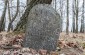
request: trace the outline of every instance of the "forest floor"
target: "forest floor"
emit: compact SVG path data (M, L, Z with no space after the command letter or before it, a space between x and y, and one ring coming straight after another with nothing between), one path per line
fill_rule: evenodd
M69 35L65 35L67 34L64 32L61 33L60 36L58 43L58 47L56 48L59 50L55 51L51 51L50 54L46 54L47 51L46 50L42 50L42 49L37 52L33 49L25 48L22 47L21 44L25 35L24 33L20 33L14 32L16 33L11 32L9 33L5 32L1 32L0 35L0 55L85 55L85 33L81 33L75 34L77 33L71 33L70 31Z

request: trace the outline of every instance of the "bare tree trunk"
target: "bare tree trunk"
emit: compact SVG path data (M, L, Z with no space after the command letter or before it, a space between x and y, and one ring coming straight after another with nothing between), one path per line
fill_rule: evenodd
M8 0L8 11L9 21L11 21L10 9L9 2Z
M17 8L16 12L14 16L11 20L8 26L8 30L9 32L12 27L12 24L13 22L16 18L18 14L19 10L19 0L17 0Z
M8 3L8 12L9 22L11 22L11 18L10 11L9 0Z
M69 0L67 0L67 21L66 32L67 36L69 33Z
M84 33L84 3L85 1L83 0L82 10L82 14L81 23L81 27L80 32L83 33Z
M32 8L34 6L37 4L46 3L46 4L50 4L52 0L31 0L31 1L27 7L23 15L22 16L21 18L20 16L20 20L17 25L14 31L20 31L22 29L24 31L25 31L27 20L27 18L29 14L29 12Z
M63 17L63 0L60 0L60 14L62 20ZM62 24L61 26L61 33L62 31ZM63 25L63 21L61 21L62 23Z
M76 33L78 33L78 0L76 0Z
M75 33L75 4L76 6L75 1L73 1L73 6L72 4L73 12L73 24L72 22L73 28L72 32Z
M5 28L5 22L4 21L6 12L8 0L5 0L4 10L3 11L0 22L0 32L4 30Z

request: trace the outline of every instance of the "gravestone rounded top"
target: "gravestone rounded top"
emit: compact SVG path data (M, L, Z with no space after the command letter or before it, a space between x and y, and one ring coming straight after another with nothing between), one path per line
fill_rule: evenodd
M35 6L31 9L31 10L29 14L27 23L26 36L24 40L23 46L26 47L28 47L36 49L44 49L52 51L50 50L56 50L56 48L57 44L56 44L59 37L60 32L61 28L61 20L60 15L54 10L56 9L53 9L50 5L44 4L39 4Z
M30 23L32 20L34 20L34 19L38 21L42 21L43 22L45 20L45 21L47 20L51 23L55 22L54 24L56 24L57 23L57 25L56 26L59 27L59 29L61 30L60 28L61 28L61 19L60 16L53 7L51 7L51 5L48 4L39 4L34 6L31 10L28 17L28 23ZM52 22L49 21L52 21ZM26 25L29 26L29 25ZM53 19L51 20L51 19ZM40 24L38 23L38 24ZM49 20L48 19L49 19ZM30 20L31 20L31 21ZM59 32L60 32L60 31Z

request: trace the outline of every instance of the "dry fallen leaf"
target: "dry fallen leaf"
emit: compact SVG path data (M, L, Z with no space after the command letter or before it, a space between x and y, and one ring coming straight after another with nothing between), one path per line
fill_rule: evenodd
M42 55L46 55L47 54L47 50L41 49L40 48L39 53Z
M58 52L54 51L51 51L50 54L53 55L58 55Z

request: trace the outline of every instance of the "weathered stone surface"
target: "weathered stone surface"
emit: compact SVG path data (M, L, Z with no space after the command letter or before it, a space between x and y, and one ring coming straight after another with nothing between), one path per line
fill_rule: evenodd
M26 47L32 48L38 50L39 49L43 49L51 51L52 50L56 50L57 44L57 40L58 40L61 28L61 20L60 16L50 5L44 4L39 4L35 6L31 9L31 10L28 17L28 20L26 32L26 37L25 37L23 42L23 46Z

